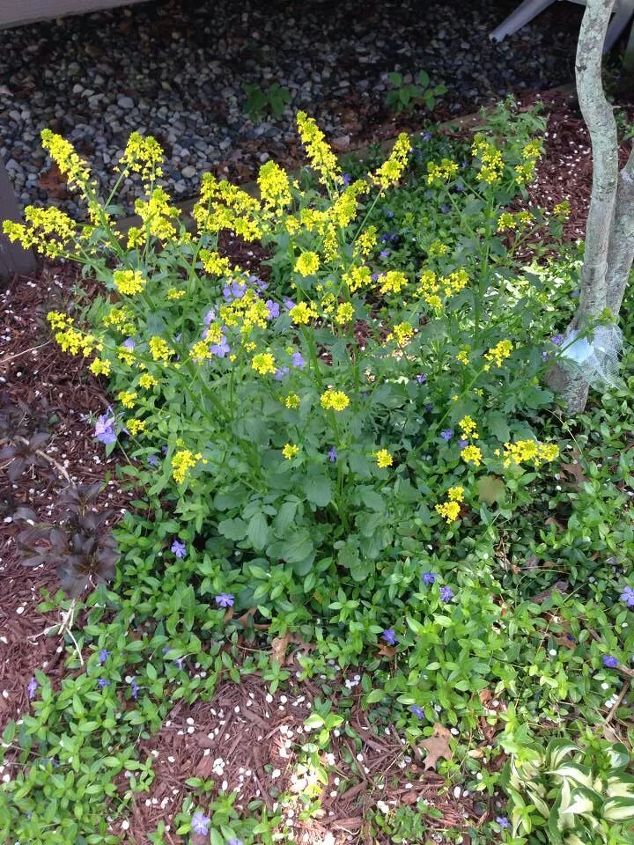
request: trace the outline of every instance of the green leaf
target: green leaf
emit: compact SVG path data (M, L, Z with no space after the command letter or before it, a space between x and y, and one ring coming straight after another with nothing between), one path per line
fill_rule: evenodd
M289 563L298 563L304 560L314 553L314 546L309 531L304 528L292 533L286 540L279 544L279 551L280 557Z
M218 530L221 535L231 540L236 541L244 540L247 535L247 525L245 521L239 518L231 518L221 521L218 525Z
M486 415L485 422L485 426L491 434L493 434L500 442L508 442L510 439L510 430L506 420L505 416L498 412L491 412Z
M263 513L259 511L254 514L251 518L248 525L247 534L249 540L254 549L259 550L263 549L267 544L269 536L269 531L267 522Z
M330 480L327 476L310 476L305 479L304 488L307 500L319 507L325 507L330 503L332 496L332 486Z

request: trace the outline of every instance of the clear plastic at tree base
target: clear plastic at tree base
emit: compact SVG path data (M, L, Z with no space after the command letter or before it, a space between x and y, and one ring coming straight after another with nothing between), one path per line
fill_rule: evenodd
M619 358L623 348L622 334L617 325L596 327L589 336L580 336L579 332L574 330L566 334L562 343L561 357L567 365L579 373L588 384L595 387L605 385L615 386L618 382Z

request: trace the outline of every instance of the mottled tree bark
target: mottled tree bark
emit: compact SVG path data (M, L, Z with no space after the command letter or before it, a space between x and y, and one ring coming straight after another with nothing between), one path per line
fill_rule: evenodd
M617 129L612 107L605 97L602 81L602 49L615 0L587 0L579 36L576 59L576 77L579 105L590 134L593 158L593 175L591 199L587 220L583 267L581 272L579 306L569 328L573 330L583 329L586 324L597 318L608 308L617 317L634 256L634 151L623 171L619 175ZM562 394L570 413L582 412L587 401L588 385L581 373L573 373L557 365L550 375L550 385Z

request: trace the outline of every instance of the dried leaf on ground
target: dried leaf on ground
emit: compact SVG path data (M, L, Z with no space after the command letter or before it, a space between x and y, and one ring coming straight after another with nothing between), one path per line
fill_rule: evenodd
M437 763L440 758L450 760L453 755L449 745L449 740L451 736L451 732L446 728L437 722L434 726L433 735L427 739L422 741L420 745L426 749L427 753L424 762L424 770L435 768Z
M271 642L271 652L273 659L277 661L282 666L284 665L286 658L286 651L291 638L289 633L282 636L274 638Z

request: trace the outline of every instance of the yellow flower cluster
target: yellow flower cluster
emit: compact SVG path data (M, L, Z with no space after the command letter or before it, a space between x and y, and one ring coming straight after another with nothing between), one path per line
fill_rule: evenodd
M465 440L470 439L474 440L479 439L479 435L477 431L477 425L471 416L466 415L459 420L458 424L460 428L461 439Z
M285 459L290 460L297 456L300 450L299 446L295 444L288 443L284 445L282 450L282 454Z
M370 268L365 266L352 266L342 277L343 282L347 285L350 292L353 293L362 288L372 285L372 274Z
M448 253L450 249L448 245L438 240L434 240L430 245L427 250L428 256L431 258L438 257L442 257Z
M131 435L135 436L142 432L146 429L146 422L142 420L135 418L127 421L126 426Z
M276 365L274 357L271 353L260 353L252 357L251 368L261 375L274 374L276 370Z
M305 302L300 302L290 309L289 314L292 321L295 325L307 325L318 316L316 310L309 304Z
M111 363L108 359L95 358L90 365L89 369L93 374L97 376L102 375L108 376L111 372Z
M164 243L174 238L176 234L176 228L172 220L179 217L179 210L170 204L170 197L162 188L158 187L153 190L148 200L137 199L135 203L135 212L141 218L143 226L137 227L130 227L128 234L128 248L143 247L151 236Z
M539 139L534 139L525 145L522 151L522 155L523 161L514 168L517 180L519 184L526 184L534 178L537 162L542 154L542 145Z
M307 251L301 254L296 260L294 268L296 272L305 277L315 274L319 268L319 257L315 252Z
M191 469L195 467L202 458L202 453L194 453L190 450L186 449L182 449L175 452L172 458L171 466L173 479L179 484L183 483L186 479Z
M479 159L479 176L482 181L489 184L494 184L500 180L504 171L504 161L501 151L496 148L494 144L482 135L477 134L474 139L472 146L472 153L474 158Z
M571 209L570 202L567 200L563 200L555 205L553 208L553 214L558 218L563 221L564 221L569 217Z
M128 309L124 307L120 308L114 307L103 317L103 322L104 326L115 329L121 333L129 336L135 333L135 328L132 315Z
M263 233L259 220L261 213L259 201L243 190L225 180L219 181L212 173L204 173L202 179L200 197L191 212L201 233L217 233L224 229L232 231L248 241L259 240Z
M112 277L115 289L122 295L134 295L140 293L145 287L146 281L140 270L125 269L127 270L115 270Z
M299 111L296 118L298 131L312 167L318 174L320 182L327 186L333 183L341 183L340 169L335 155L326 142L324 134L313 119L309 117L304 111Z
M511 341L507 339L500 341L494 346L489 349L484 355L484 357L488 363L483 368L488 371L493 363L496 367L501 367L503 362L510 356L513 350L513 345Z
M548 443L543 443L536 440L527 439L525 440L519 440L514 443L505 443L504 447L503 464L505 468L514 465L520 466L523 463L532 463L537 467L546 462L554 460L559 456L559 448L556 444Z
M240 326L241 333L249 334L253 328L266 328L269 312L266 304L252 288L248 288L242 297L235 299L230 303L222 305L219 310L219 315L222 322L230 327ZM207 340L213 343L219 343L221 339L221 330L215 329L218 333L215 339L210 333L211 327L207 334Z
M89 186L90 178L90 170L86 162L81 159L70 142L48 129L43 129L41 133L42 146L49 154L61 173L65 176L68 184L72 188L77 187L85 194Z
M449 523L453 522L458 518L460 511L460 504L464 499L464 488L461 486L453 486L447 492L447 501L436 505L435 510L440 515Z
M134 363L135 359L135 355L134 350L126 346L122 345L117 348L117 355L118 359L122 361L126 365L131 367Z
M148 373L143 373L139 379L139 386L144 389L149 389L157 384L157 379Z
M292 202L289 179L284 169L271 160L261 166L257 180L263 206L265 211L275 217L281 215Z
M346 409L350 403L349 397L342 391L332 389L328 389L320 396L320 402L322 407L327 410L332 410L336 412L340 412Z
M477 467L481 465L482 461L482 453L480 448L472 444L471 444L462 449L461 456L466 463L470 463Z
M354 308L352 304L348 302L338 304L334 320L337 325L346 325L351 321L354 315Z
M354 251L355 257L368 257L377 244L377 230L375 226L370 226L358 236L354 245Z
M358 208L358 199L370 189L368 183L362 180L356 180L342 191L335 200L328 212L328 217L341 228L345 228L353 221L356 216Z
M134 407L137 396L136 392L132 391L121 391L117 394L117 398L125 408L132 408Z
M374 452L373 455L377 464L380 469L388 468L393 465L393 457L390 452L386 449L381 449Z
M182 289L173 288L169 288L166 293L167 299L171 301L176 301L181 299L185 297L187 292Z
M456 162L447 158L443 158L440 163L428 162L427 167L427 184L430 186L440 186L452 180L457 175L459 168Z
M201 249L199 254L203 267L208 274L216 276L230 276L234 270L226 257L220 256L218 252L212 251L205 249Z
M84 357L88 357L94 351L100 351L102 346L99 340L92 334L83 332L74 327L71 318L60 312L48 312L47 319L53 331L53 337L62 350L72 355L80 354Z
M468 275L464 267L444 276L438 276L434 271L426 269L421 272L419 287L415 294L422 298L432 310L439 311L442 307L442 296L447 297L455 295L462 291L469 281Z
M143 180L151 182L163 175L162 166L164 157L164 153L158 141L150 135L145 137L135 131L130 135L124 152L119 162L119 169L132 173L139 173Z
M393 340L400 346L405 346L410 342L414 334L413 326L408 322L403 322L393 326L391 333L388 335L387 340Z
M389 293L398 294L407 286L408 282L407 276L402 271L390 270L385 273L380 275L377 282L379 286L380 293L384 295Z
M470 363L470 352L471 351L469 346L463 346L459 351L456 356L456 360L466 366Z
M407 166L411 149L411 143L409 137L406 133L400 133L387 160L378 168L372 176L372 181L383 190L397 183L400 179Z
M26 225L8 220L3 221L3 232L11 242L18 242L26 249L34 249L41 254L50 258L55 258L68 255L69 245L77 237L77 227L74 221L62 211L54 207L44 209L27 206L24 213Z
M300 397L296 393L292 393L287 395L284 402L285 407L289 409L296 409L300 407Z
M192 345L190 352L190 357L197 365L211 358L211 350L210 352L208 341L200 340Z
M151 356L154 361L167 363L172 355L174 354L174 351L163 338L157 336L153 336L148 340L148 345Z
M515 231L523 226L532 222L532 216L530 212L525 210L516 213L508 212L503 212L499 215L497 230L498 232Z

